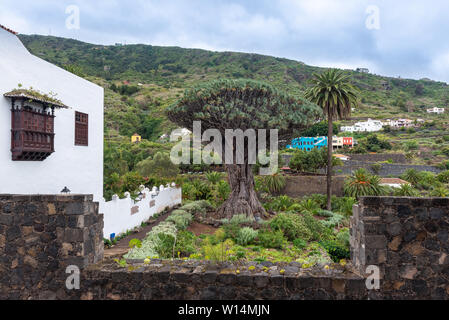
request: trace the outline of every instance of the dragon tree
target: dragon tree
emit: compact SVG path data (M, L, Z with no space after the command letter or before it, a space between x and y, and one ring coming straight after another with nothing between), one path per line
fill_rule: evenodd
M225 129L235 130L240 129L245 132L249 129L257 130L262 129L278 129L278 139L288 139L296 132L316 122L322 115L320 108L302 98L285 93L266 83L243 79L241 80L219 80L208 82L186 91L181 99L167 109L168 118L179 126L187 128L193 131L193 121L201 121L201 134L208 129L218 129L221 134L222 160L226 157ZM255 189L253 172L248 153L244 152L244 163L225 164L231 191L230 196L215 213L214 219L230 218L237 214L245 214L250 217L259 218L264 215L265 211L259 200ZM248 150L249 139L245 138L244 142L245 146L244 150ZM235 160L237 151L234 146L231 157ZM251 141L252 146L260 144Z

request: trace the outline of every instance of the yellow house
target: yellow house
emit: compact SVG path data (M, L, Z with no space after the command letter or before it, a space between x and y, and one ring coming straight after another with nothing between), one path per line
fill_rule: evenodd
M133 143L137 143L141 142L141 136L136 133L131 137L132 144Z

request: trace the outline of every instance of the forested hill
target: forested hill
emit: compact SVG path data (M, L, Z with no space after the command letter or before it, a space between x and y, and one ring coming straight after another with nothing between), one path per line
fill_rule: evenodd
M217 52L195 49L185 49L177 47L162 47L147 45L121 45L107 46L85 43L77 40L37 35L20 35L21 40L31 53L99 84L105 87L105 117L107 134L114 136L118 134L128 136L137 131L149 139L156 139L160 134L165 133L173 127L164 116L163 109L182 95L184 89L199 82L221 77L234 78L249 78L267 81L294 94L301 94L314 72L319 72L322 68L309 66L297 61L255 54L228 52ZM353 116L369 116L379 118L402 116L406 112L416 116L424 114L425 107L449 105L449 89L447 84L426 79L416 80L385 77L346 70L351 76L355 85L361 89L361 107Z

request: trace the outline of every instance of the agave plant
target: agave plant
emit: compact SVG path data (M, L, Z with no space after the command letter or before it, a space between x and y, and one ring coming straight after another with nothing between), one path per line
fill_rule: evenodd
M294 200L289 197L285 195L283 195L273 199L270 203L267 204L267 209L270 209L274 211L286 211L294 204Z
M305 200L304 200L299 203L299 207L301 211L306 211L312 213L320 209L320 205L315 201L312 199L307 199Z
M275 174L264 176L263 180L268 190L271 194L277 194L281 192L285 187L286 185L286 181L285 177L279 174L279 172L273 173Z
M415 169L409 169L407 170L406 170L402 177L402 178L410 183L415 186L419 181L420 180L420 176L419 172Z
M416 197L420 195L419 191L409 184L403 184L405 185L401 185L401 187L396 189L394 192L394 195L397 196Z
M386 191L384 187L380 185L380 177L375 175L371 175L366 169L362 168L356 170L353 175L348 178L345 183L344 191L347 196L353 197L357 198L363 196L377 196L385 194Z
M222 181L222 174L218 172L214 171L212 171L205 174L206 178L211 184L216 185L221 179Z
M430 195L432 197L449 197L449 190L447 188L440 186L441 187L436 187L431 190Z

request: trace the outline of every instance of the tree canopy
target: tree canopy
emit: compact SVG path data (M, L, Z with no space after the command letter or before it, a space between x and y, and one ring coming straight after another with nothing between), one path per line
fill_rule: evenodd
M264 82L243 79L239 80L229 80L225 79L208 82L186 91L184 97L167 109L168 118L180 126L192 129L193 121L202 121L202 130L217 129L223 132L226 129L240 129L244 131L248 129L279 129L279 137L288 136L292 131L299 130L314 123L322 114L318 107L302 98L290 95Z

